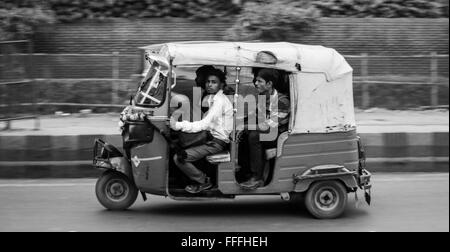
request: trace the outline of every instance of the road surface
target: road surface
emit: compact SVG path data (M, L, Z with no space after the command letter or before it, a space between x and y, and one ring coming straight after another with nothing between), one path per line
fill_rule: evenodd
M128 211L116 212L106 210L98 203L94 193L95 179L49 179L27 180L0 180L0 231L46 231L67 232L90 231L173 231L184 232L190 231L207 232L216 231L233 232L254 231L271 232L286 231L290 232L345 231L379 232L388 231L449 231L449 173L417 173L389 174L373 174L372 206L364 204L356 206L353 194L349 194L349 203L345 213L341 218L332 220L319 220L312 218L304 208L295 208L277 196L241 196L233 200L205 201L177 201L159 196L150 196L145 203L140 196L134 205ZM362 199L361 191L358 198Z

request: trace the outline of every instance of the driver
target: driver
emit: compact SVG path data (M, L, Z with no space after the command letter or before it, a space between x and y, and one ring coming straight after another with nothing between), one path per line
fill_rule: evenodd
M233 116L233 107L227 96L223 93L223 89L226 84L226 78L224 72L218 69L212 69L208 72L205 87L206 91L209 95L208 99L209 109L202 120L193 122L186 121L178 122L172 117L170 120L170 126L173 130L191 133L195 133L206 129L211 134L212 139L204 144L183 150L174 155L174 162L180 170L197 183L186 186L185 191L192 193L197 193L209 189L213 186L208 176L191 163L210 155L216 154L223 151L228 145L230 141L229 136L232 130Z

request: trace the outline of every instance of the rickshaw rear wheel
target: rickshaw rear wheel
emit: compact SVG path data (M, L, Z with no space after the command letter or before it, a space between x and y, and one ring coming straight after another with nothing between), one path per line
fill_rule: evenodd
M321 219L327 219L336 218L340 216L344 211L347 203L347 192L345 187L339 181L331 180L327 180L323 181L319 181L312 184L306 194L305 201L305 205L309 212L315 217Z
M99 202L106 208L110 210L124 210L130 207L136 200L138 194L138 190L136 186L128 177L121 173L113 171L105 171L97 181L96 186L96 195Z

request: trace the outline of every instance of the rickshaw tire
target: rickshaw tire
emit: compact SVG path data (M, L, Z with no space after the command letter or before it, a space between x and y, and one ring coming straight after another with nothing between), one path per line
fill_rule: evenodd
M95 189L97 200L98 198L99 203L109 210L124 210L130 207L136 200L139 192L135 184L125 175L119 172L113 171L108 170L103 173L97 181ZM125 187L126 194L125 197L114 200L108 196L108 192L107 188L111 181L116 181L121 188Z
M347 203L347 191L345 187L342 182L335 180L325 180L321 181L318 181L312 184L308 190L305 196L305 205L307 209L315 218L322 219L331 219L336 218L343 214L345 210ZM318 205L322 204L318 201L325 201L324 205L327 204L326 199L320 198L324 196L326 197L329 195L333 195L333 197L337 197L337 202L333 209L329 210L323 210L328 206L322 206L322 208Z

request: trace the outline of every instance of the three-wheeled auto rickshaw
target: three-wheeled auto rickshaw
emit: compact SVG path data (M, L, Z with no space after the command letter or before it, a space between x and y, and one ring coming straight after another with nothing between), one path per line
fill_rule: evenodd
M121 115L123 146L117 148L100 139L95 140L93 166L105 170L96 183L96 194L99 201L105 208L113 210L127 209L134 203L139 192L146 201L146 194L166 196L179 200L234 198L240 195L280 195L285 200L299 200L298 204L304 203L309 212L316 218L336 218L344 212L347 202L347 195L360 189L364 191L366 201L370 204L370 174L365 168L365 156L362 143L356 132L352 84L352 69L343 56L331 48L282 42L276 43L196 41L169 43L144 47L147 69L134 97ZM174 139L168 121L174 111L179 111L180 103L198 104L199 95L192 94L193 80L197 68L204 65L211 65L226 71L228 85L234 88L234 94L230 97L234 110L234 120L229 146L224 152L209 156L196 165L204 168L212 177L216 186L200 193L194 194L185 191L186 179L173 162L174 151L171 143ZM271 68L284 72L284 87L290 98L290 108L289 129L278 136L276 148L266 150L267 160L264 175L264 186L251 190L240 187L243 178L239 175L244 169L242 159L249 158L238 155L240 148L250 148L241 144L241 126L237 123L240 119L238 111L243 111L241 98L252 93L253 83L253 69ZM193 111L184 107L185 112ZM187 118L193 120L201 118Z

